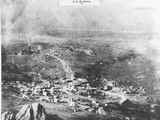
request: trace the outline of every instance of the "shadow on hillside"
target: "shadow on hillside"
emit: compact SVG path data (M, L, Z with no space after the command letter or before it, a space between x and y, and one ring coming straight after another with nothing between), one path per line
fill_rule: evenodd
M114 120L114 119L110 118L112 119L109 118L109 117L101 115L92 114L88 114L86 115L75 115L71 118L69 119L72 120ZM116 120L120 120L119 119L115 119Z
M104 116L102 116L94 114L82 114L84 115L80 114L78 115L71 115L71 117L68 117L64 119L67 120L115 120L113 119L108 119L108 117ZM48 116L47 114L46 120L65 120L63 119L58 115L54 114L54 115L49 114ZM115 119L118 120L120 119Z
M61 118L57 115L54 115L48 114L47 113L46 120L64 120Z

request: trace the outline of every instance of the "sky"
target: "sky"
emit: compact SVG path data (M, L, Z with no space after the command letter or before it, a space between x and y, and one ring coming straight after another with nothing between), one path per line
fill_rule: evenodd
M22 2L10 2L10 5L6 5L5 13L12 17L11 24L13 23L13 25L16 30L28 32L38 32L42 30L47 29L52 30L57 29L90 30L101 30L117 32L144 32L148 33L151 32L155 32L155 22L156 17L154 18L156 2L152 3L153 0L99 0L100 5L96 6L64 6L60 5L60 0L13 0L15 1L20 1ZM10 21L11 18L6 18ZM11 0L6 0L9 1L13 1ZM6 12L7 9L7 14Z

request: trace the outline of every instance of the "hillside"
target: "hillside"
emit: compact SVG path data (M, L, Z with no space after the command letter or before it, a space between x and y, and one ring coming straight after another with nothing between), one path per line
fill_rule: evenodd
M154 85L156 84L155 70L151 60L150 60L145 56L133 50L124 50L117 52L114 44L109 42L102 43L86 41L78 42L70 40L62 43L54 43L38 42L32 43L30 47L26 43L14 45L7 48L3 47L2 52L3 57L2 66L2 106L2 111L11 110L19 108L18 106L35 102L44 102L44 107L48 102L53 107L57 105L63 106L67 106L73 111L69 113L68 108L67 109L65 115L69 115L73 112L78 115L82 115L82 119L87 114L82 112L87 112L92 111L91 114L98 108L94 108L94 101L100 105L99 107L110 103L123 105L122 103L128 100L141 106L151 104L159 104L159 97L155 91ZM110 113L122 116L121 119L126 116L127 118L130 113L115 113L114 108L108 108L114 111ZM72 104L77 104L79 109L73 108ZM135 115L131 116L139 119L143 116ZM61 118L62 114L58 109L57 113ZM106 110L104 114L109 114ZM141 112L146 109L142 108ZM120 108L116 108L119 112ZM96 119L102 119L101 117Z

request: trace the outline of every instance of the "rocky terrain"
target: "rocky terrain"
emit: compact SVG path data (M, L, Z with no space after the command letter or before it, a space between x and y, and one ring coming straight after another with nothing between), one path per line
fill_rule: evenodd
M11 46L7 48L2 47L2 120L77 120L84 119L97 120L160 120L159 112L160 114L159 97L155 92L153 87L155 78L153 73L154 69L150 61L144 56L137 53L131 50L121 53L114 53L113 45L107 44L90 44L87 42L81 43L69 41L61 44L33 43L32 45L20 44L17 46Z

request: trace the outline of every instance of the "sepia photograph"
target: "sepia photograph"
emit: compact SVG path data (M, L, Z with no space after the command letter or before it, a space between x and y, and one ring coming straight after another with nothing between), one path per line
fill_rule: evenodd
M1 113L1 120L160 120L160 9L158 0L2 0L1 9L1 91Z

